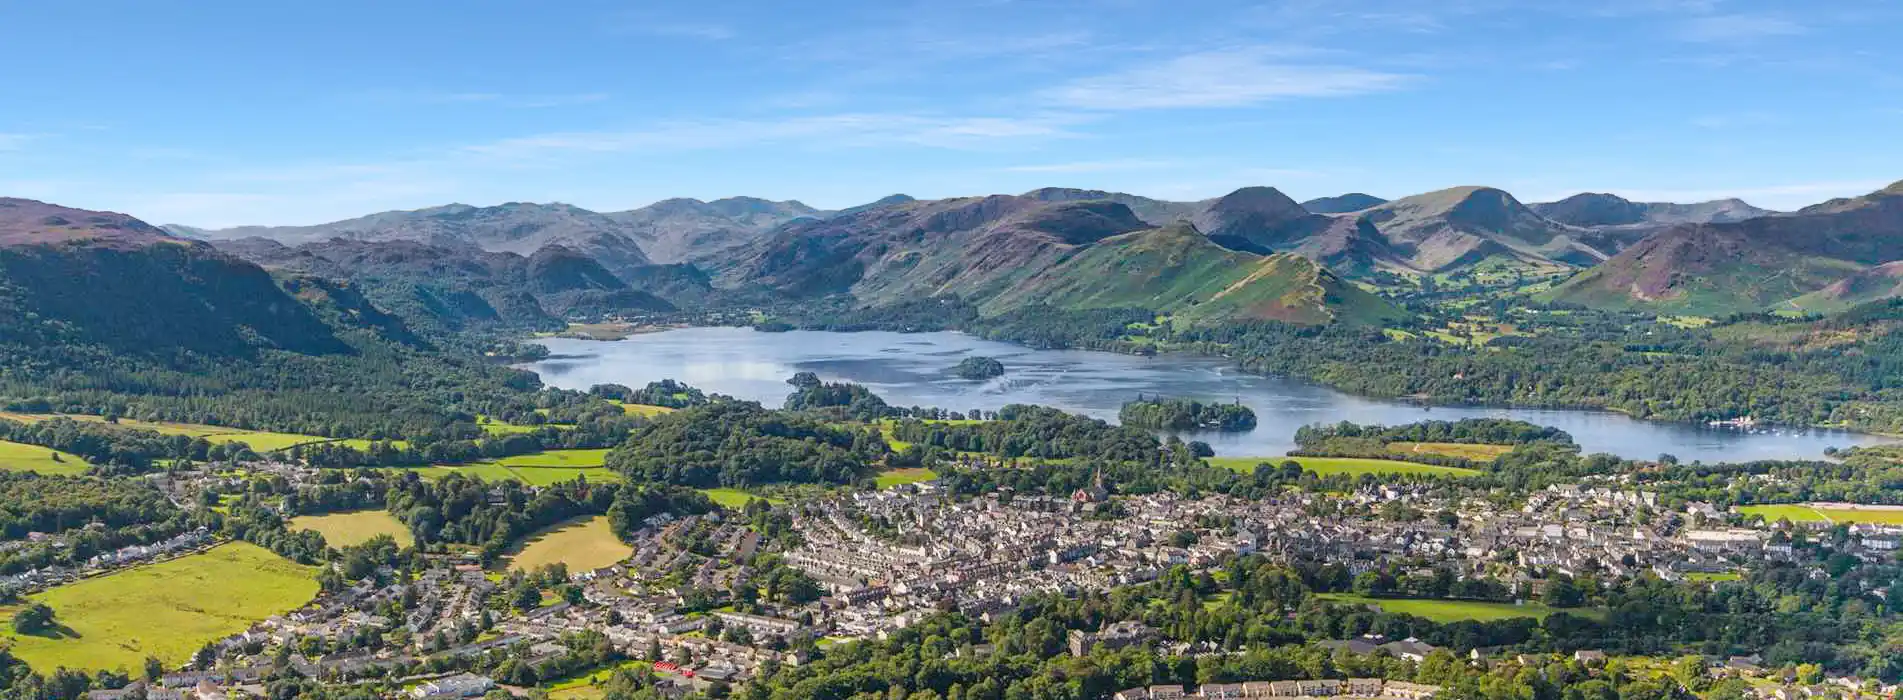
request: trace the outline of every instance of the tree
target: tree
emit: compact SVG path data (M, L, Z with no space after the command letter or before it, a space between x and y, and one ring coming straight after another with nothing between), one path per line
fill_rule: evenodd
M13 628L16 633L24 635L38 634L52 628L54 624L54 611L48 606L42 603L32 603L15 614L12 621Z
M144 679L155 682L165 674L165 667L162 661L154 657L148 656L144 661Z

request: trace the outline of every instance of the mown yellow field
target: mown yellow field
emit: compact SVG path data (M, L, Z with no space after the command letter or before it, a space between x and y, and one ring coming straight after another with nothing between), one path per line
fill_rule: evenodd
M509 559L509 569L531 571L556 562L565 563L571 572L587 571L612 565L633 555L633 549L614 536L606 516L596 516L585 520L573 521L547 530L526 540Z
M381 535L389 535L401 546L408 547L414 543L411 532L404 524L387 511L377 510L358 511L294 517L287 526L295 530L312 530L324 535L326 542L333 548L360 544Z
M1393 442L1386 445L1387 449L1397 454L1429 454L1461 458L1482 462L1491 461L1511 451L1513 447L1509 445L1423 442Z

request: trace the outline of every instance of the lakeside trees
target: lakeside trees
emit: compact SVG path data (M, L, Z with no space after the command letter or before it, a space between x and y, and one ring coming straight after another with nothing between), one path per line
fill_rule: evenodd
M1119 413L1119 422L1124 425L1155 430L1185 431L1196 430L1211 430L1227 432L1238 432L1255 429L1257 418L1251 409L1240 404L1205 403L1197 400L1178 398L1147 398L1140 396L1136 400L1124 403Z

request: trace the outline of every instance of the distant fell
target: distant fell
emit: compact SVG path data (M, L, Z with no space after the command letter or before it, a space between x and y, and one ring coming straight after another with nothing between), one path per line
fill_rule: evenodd
M1301 206L1310 212L1318 214L1339 214L1359 211L1387 203L1389 200L1362 193L1349 193L1343 195L1313 199L1302 202Z

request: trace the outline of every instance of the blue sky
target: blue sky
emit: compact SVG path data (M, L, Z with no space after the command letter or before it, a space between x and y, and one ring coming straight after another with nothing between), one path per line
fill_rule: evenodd
M66 0L0 3L0 193L195 225L303 224L451 202L562 201L600 210L632 209L666 197L752 195L841 208L895 192L930 197L1022 191L1048 185L1110 189L1179 200L1216 196L1243 185L1273 185L1300 199L1359 190L1390 198L1460 184L1496 185L1532 202L1586 190L1679 201L1735 196L1780 209L1872 190L1903 177L1903 3L1869 0L1802 3L1735 0L1097 0L884 0L876 2L650 2Z

